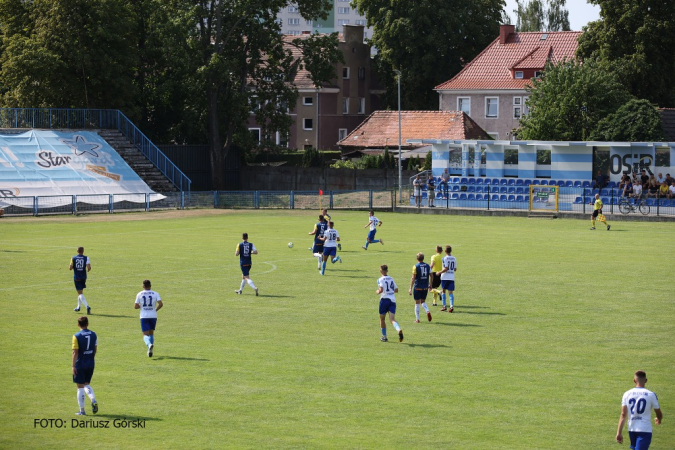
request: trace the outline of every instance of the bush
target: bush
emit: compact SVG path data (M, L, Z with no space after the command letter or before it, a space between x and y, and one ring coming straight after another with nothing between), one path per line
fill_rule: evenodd
M320 153L317 149L313 148L305 149L302 160L302 166L307 168L310 167L322 167L324 162L322 153Z

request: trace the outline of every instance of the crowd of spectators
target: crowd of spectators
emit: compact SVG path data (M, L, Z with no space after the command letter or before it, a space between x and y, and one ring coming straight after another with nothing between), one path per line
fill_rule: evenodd
M661 172L656 176L653 174L647 175L647 171L643 169L640 174L634 173L632 175L624 174L619 183L618 188L622 190L623 197L641 198L645 197L650 198L663 198L670 199L675 198L675 180L669 173L664 177Z

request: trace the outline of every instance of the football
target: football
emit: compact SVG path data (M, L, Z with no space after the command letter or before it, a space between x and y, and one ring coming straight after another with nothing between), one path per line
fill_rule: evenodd
M293 243L291 242L289 242L288 245L289 248L293 248Z

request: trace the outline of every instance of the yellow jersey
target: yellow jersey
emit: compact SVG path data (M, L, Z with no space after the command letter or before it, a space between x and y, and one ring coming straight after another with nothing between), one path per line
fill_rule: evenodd
M442 269L442 264L443 254L441 253L435 253L431 258L431 264L430 264L432 272L440 272Z
M603 206L603 204L600 198L599 198L595 201L594 206L594 210L601 210Z

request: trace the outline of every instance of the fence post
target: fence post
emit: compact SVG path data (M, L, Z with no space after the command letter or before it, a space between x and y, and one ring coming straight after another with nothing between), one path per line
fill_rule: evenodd
M487 209L489 212L490 208L491 190L491 185L488 185L487 202Z
M33 198L33 215L36 216L38 215L38 202L39 204L38 198L39 197L35 196Z
M181 204L180 209L183 210L185 209L185 192L183 191L181 191Z
M255 209L259 209L259 191L254 191L254 207Z
M72 197L72 211L73 215L76 215L77 213L77 197L78 196L74 195Z
M218 196L218 191L216 190L217 191L213 191L213 206L215 210L218 206L219 199Z
M333 205L334 203L333 191L330 191L329 194L329 208L332 209L335 207Z
M369 193L369 209L373 209L373 190L370 190Z
M109 194L109 213L112 214L113 212L113 194Z
M294 209L294 191L291 191L290 194L290 209Z
M151 194L147 193L145 195L145 210L146 212L150 210L150 195Z

